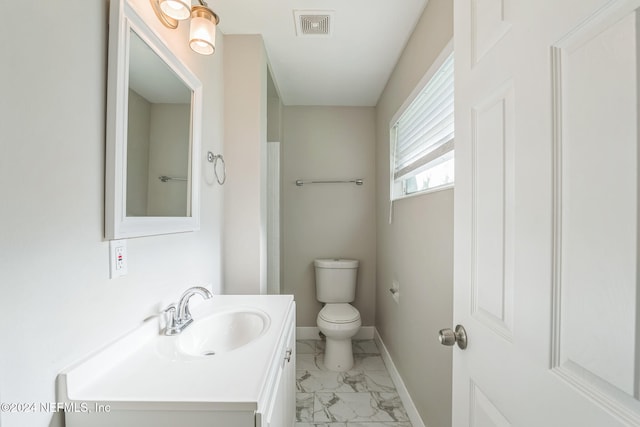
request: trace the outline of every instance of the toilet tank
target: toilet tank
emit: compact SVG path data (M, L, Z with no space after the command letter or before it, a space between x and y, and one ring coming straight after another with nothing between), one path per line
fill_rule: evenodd
M355 298L356 283L357 279L358 260L339 259L316 259L314 262L315 269L316 289L316 296L318 301L326 303L351 303Z

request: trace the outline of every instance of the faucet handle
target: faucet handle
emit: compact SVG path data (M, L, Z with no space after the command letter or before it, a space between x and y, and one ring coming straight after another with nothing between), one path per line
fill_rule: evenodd
M176 330L177 326L177 306L174 302L173 304L171 304L162 311L165 316L165 320L166 324L165 328L165 332L168 336L171 332Z

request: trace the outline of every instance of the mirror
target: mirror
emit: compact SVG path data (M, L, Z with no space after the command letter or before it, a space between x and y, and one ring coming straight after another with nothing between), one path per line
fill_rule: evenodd
M113 239L190 231L199 229L199 202L198 181L201 114L201 84L197 78L145 23L126 0L111 1L111 28L117 28L117 32L110 34L109 49L105 233L107 239Z
M144 216L169 216L182 217L188 215L188 203L187 178L189 166L190 118L191 91L134 31L130 31L130 47L128 105L126 189L126 213L127 217Z

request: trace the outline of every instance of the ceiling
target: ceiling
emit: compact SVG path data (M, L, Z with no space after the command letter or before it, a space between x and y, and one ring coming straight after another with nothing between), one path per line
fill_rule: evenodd
M270 63L272 75L284 105L375 106L394 67L428 0L210 0L209 5L220 17L219 28L223 34L262 34ZM331 35L297 37L294 11L332 11Z

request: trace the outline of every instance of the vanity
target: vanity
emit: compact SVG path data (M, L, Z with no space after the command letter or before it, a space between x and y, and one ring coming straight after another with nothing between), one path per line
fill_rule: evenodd
M65 409L66 427L105 427L109 426L162 427L188 426L193 427L231 426L236 427L292 427L295 420L295 305L291 295L217 295L190 309L194 321L179 334L171 336L162 334L162 316L155 316L147 320L138 328L84 360L64 371L57 377L58 401Z

